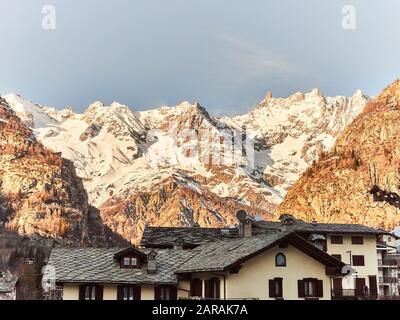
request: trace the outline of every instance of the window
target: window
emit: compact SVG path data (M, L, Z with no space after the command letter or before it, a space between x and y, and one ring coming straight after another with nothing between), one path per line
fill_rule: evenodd
M353 266L365 266L365 259L363 255L353 255L352 258Z
M172 286L160 286L155 288L155 300L177 300L177 288Z
M124 258L123 260L123 264L125 267L129 267L130 265L130 258Z
M316 282L313 280L306 280L305 282L304 280L305 297L315 297L316 295Z
M364 243L363 238L362 236L352 236L351 238L353 246L354 245L362 245Z
M103 300L103 287L99 285L83 285L79 286L79 300Z
M197 278L191 280L191 284L190 293L191 297L202 297L202 280Z
M341 261L342 259L342 258L341 254L332 254L333 257Z
M299 297L308 298L319 298L323 297L323 281L318 279L308 278L309 279L298 280L298 295Z
M206 280L205 283L205 298L212 299L219 299L220 297L220 280L217 278L211 278L210 280Z
M343 244L343 236L331 236L331 244Z
M120 261L122 262L121 265L122 268L138 268L139 266L139 261L137 257L125 257Z
M283 287L282 283L283 279L281 278L274 278L273 280L269 280L269 297L274 298L283 298Z
M140 300L141 298L141 287L139 286L131 285L128 285L124 286L118 286L117 291L117 299L120 300L131 301L136 300Z
M278 267L286 267L286 256L282 253L280 253L276 255L275 260L275 265Z

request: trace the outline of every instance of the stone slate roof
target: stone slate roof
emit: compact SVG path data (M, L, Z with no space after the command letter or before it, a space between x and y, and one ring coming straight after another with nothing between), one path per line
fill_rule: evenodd
M210 243L204 244L195 249L192 250L195 254L191 259L184 263L178 268L177 273L212 271L222 271L226 268L244 257L255 253L283 238L288 235L288 233L280 232L274 232L268 234L256 236L249 238L241 238L220 240Z
M287 231L302 232L332 233L345 234L345 233L362 234L370 234L372 235L387 234L387 232L383 230L357 224L342 224L320 223L312 224L314 223L307 223L301 220L296 220L295 224L287 226ZM253 223L254 229L254 234L264 233L267 231L281 230L281 222L271 221L258 221Z
M238 228L200 228L176 227L172 228L166 227L150 227L146 226L142 237L141 246L149 248L172 248L174 243L179 238L183 238L186 248L193 248L208 242L232 238L238 238L239 235ZM288 226L287 231L300 233L304 232L311 233L338 233L369 234L373 235L388 234L386 231L357 224L351 224L307 223L302 220L297 220L294 225ZM253 235L263 234L270 232L280 231L282 226L280 221L253 221Z
M175 241L179 238L183 239L184 247L195 247L205 243L221 239L238 237L238 228L211 228L189 227L150 227L146 226L144 230L141 242L141 246L146 247L160 248L173 247Z
M56 281L62 283L92 283L115 284L139 284L143 285L148 284L165 284L176 285L178 281L174 271L184 262L193 256L193 253L189 250L156 249L157 255L156 259L157 263L157 272L154 274L147 273L146 263L142 264L142 269L126 269L120 268L119 263L114 259L114 255L124 249L118 248L112 248L108 249L102 248L56 248L52 250L49 260L48 265L55 268L56 276ZM147 254L150 250L146 248L143 252Z
M193 257L181 265L176 271L178 274L185 273L211 271L209 272L223 271L227 270L279 244L284 243L290 244L298 248L313 258L314 258L327 265L341 268L345 265L340 261L314 246L310 243L295 233L290 232L271 232L247 238L225 239L202 245L192 251L197 253Z

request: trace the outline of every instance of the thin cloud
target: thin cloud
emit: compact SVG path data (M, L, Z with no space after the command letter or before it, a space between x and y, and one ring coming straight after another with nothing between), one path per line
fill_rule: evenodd
M220 34L215 36L225 44L224 48L226 61L230 66L232 68L241 74L241 79L246 81L250 78L264 77L270 75L276 77L285 78L294 73L304 71L302 68L286 61L281 57L274 53L267 47L257 44L226 34Z

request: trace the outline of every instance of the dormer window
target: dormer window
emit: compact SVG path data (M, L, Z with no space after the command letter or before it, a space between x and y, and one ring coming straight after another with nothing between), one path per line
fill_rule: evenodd
M133 269L136 268L141 268L142 262L146 260L146 254L135 248L132 247L118 252L114 255L114 259L118 262L121 268Z
M136 257L124 257L122 260L122 266L125 268L137 268L138 266L138 258Z

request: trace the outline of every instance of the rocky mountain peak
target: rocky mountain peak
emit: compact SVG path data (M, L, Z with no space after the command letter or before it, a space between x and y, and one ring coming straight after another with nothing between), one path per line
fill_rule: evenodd
M322 93L321 92L318 88L314 88L309 94L310 96L315 97L323 97Z
M324 153L318 161L312 165L290 189L282 203L277 210L277 214L291 211L300 218L311 221L316 220L323 222L361 223L389 230L400 223L397 204L393 201L387 201L387 199L394 199L400 194L399 153L400 147L398 138L400 134L399 124L400 118L400 81L395 81L374 99L370 100L363 111L339 135L331 151ZM358 92L353 99L370 99Z
M400 79L398 79L384 89L366 108L364 113L375 112L385 111L392 110L400 110Z

